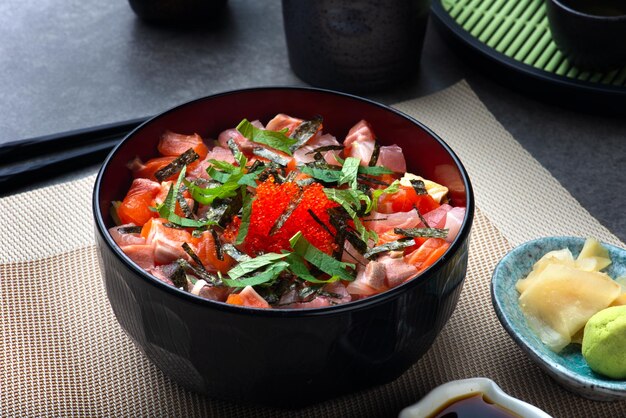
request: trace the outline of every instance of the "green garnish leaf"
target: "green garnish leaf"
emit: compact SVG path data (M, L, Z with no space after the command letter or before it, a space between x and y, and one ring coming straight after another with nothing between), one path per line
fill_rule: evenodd
M227 182L219 186L203 188L191 182L185 182L193 199L198 202L204 205L211 205L215 199L223 199L236 196L238 190L241 186L236 182Z
M394 174L393 170L391 170L383 166L359 166L359 171L358 169L359 174L371 175L372 176L379 176L385 174Z
M318 279L311 274L308 268L305 263L304 258L298 254L294 253L290 253L286 260L289 264L289 270L296 276L306 281L313 283L331 283L339 280L339 276L332 276L326 280L322 280Z
M375 210L377 209L378 200L382 194L393 194L398 192L400 188L400 181L396 179L393 183L384 189L377 189L372 191L372 195L371 199L373 204L372 209Z
M176 201L177 201L176 197L177 195L186 172L186 166L184 166L181 171L176 182L170 188L164 202L157 206L156 210L160 217L167 219L171 223L183 227L187 227L196 228L208 225L216 225L217 222L210 220L201 221L182 217L175 213Z
M297 139L293 139L286 136L284 132L279 132L260 129L253 126L247 119L243 119L236 128L244 137L254 142L263 144L275 149L279 150L289 155L293 155L289 148L298 142Z
M251 217L253 198L248 194L246 194L243 199L242 217L241 222L235 244L239 245L243 243L247 235L250 223L250 215Z
M273 263L278 260L286 258L288 254L267 253L251 259L242 261L227 272L231 280L235 280L252 272L260 268Z
M341 170L341 174L337 183L342 184L347 183L352 189L356 189L357 185L357 177L359 170L360 163L360 159L352 157L348 157L344 162Z
M325 169L307 165L305 165L299 168L302 172L318 180L320 180L326 183L334 183L338 182L343 172L336 169Z
M349 263L341 262L321 251L308 242L301 232L297 232L290 240L290 243L295 253L299 255L323 272L331 276L336 276L343 280L352 281L356 278L348 271L348 268L354 269L356 265Z
M222 280L225 284L231 287L240 287L253 286L273 281L284 271L289 267L289 263L282 261L271 264L264 270L252 276L243 278L238 280L230 279L223 277Z

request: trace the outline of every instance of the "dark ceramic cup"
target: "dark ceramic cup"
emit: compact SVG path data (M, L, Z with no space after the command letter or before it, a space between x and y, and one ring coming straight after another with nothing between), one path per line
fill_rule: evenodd
M469 237L474 211L474 199L468 175L453 151L431 131L419 122L391 108L358 97L317 89L289 88L258 88L215 95L187 103L154 117L127 136L108 156L98 175L94 189L93 204L99 260L108 299L120 325L141 351L169 377L189 389L219 398L284 406L315 402L395 379L427 352L454 310L461 291L467 268ZM369 121L378 134L382 145L398 144L405 152L408 170L448 186L452 205L467 207L466 216L458 236L440 259L417 278L381 294L345 304L316 309L288 310L246 308L201 298L160 281L132 262L112 239L108 231L114 224L109 212L112 202L123 198L132 181L132 174L125 164L136 156L146 160L159 154L156 147L160 136L166 129L182 133L197 133L206 138L215 138L223 130L234 127L243 119L267 121L279 112L308 119L320 114L324 117L324 130L343 139L350 128L361 119Z
M355 92L366 92L379 90L407 80L417 75L431 0L283 0L283 18L290 64L296 75L311 85Z
M227 3L227 0L129 0L129 4L136 15L148 22L157 23L181 24L196 23L206 20L214 19Z
M595 70L606 70L626 63L626 0L546 0L548 18L553 38L558 47L567 57L573 65L581 68Z

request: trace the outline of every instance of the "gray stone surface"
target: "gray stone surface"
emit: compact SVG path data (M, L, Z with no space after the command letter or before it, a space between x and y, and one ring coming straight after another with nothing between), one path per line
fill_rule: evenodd
M135 17L126 1L66 0L3 0L0 4L0 143L25 138L150 115L188 100L229 89L271 85L306 85L290 71L282 26L282 14L279 0L229 0L228 9L214 21L195 27L173 29L147 25ZM626 240L626 120L581 114L538 102L493 82L473 69L450 51L435 31L429 27L421 66L414 79L392 90L368 96L386 103L391 103L438 91L465 77L499 121L596 217L622 240Z

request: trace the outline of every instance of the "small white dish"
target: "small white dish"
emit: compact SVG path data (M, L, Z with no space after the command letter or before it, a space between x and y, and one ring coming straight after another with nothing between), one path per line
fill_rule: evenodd
M399 418L424 418L434 414L454 399L459 398L478 393L482 393L493 402L524 418L551 418L551 416L536 407L507 394L493 381L487 378L469 378L471 379L457 380L440 385L430 392L416 404L407 407L400 412Z

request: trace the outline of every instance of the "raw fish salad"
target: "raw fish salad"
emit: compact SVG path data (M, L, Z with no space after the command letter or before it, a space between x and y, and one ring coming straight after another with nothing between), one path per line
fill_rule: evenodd
M465 208L448 205L448 189L444 186L407 172L405 158L399 145L379 146L372 126L362 119L352 127L342 143L329 133L324 133L322 117L304 120L278 113L265 127L258 121L243 120L236 128L223 131L216 140L205 141L199 136L164 132L158 144L159 157L144 162L137 158L127 164L135 177L124 200L113 202L112 217L118 225L110 229L110 234L126 255L142 268L164 282L207 299L256 308L318 308L349 302L381 293L416 277L443 255L458 233L465 215Z

